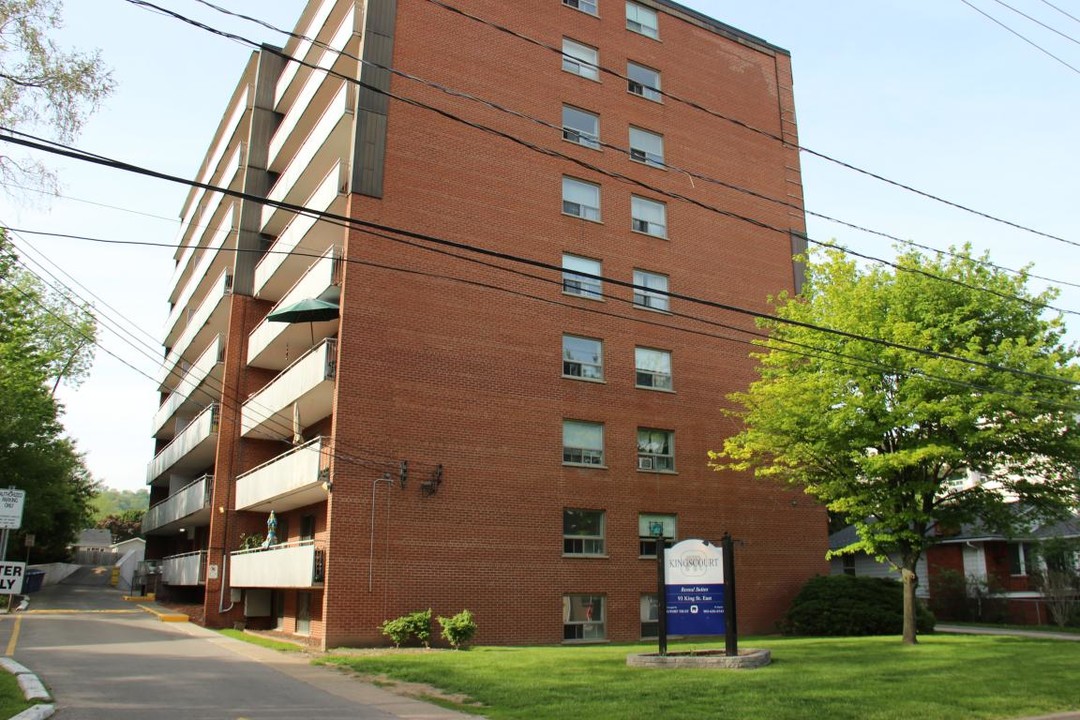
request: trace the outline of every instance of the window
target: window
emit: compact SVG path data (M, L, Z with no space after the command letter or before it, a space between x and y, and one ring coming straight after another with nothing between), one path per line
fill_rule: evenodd
M564 464L603 466L604 462L603 435L603 425L599 423L568 420L563 421L563 460Z
M1031 546L1024 543L1009 543L1007 546L1010 565L1010 574L1018 576L1028 575L1032 567Z
M659 39L658 20L657 12L654 9L643 6L633 2L626 2L627 28L632 31L655 39Z
M598 510L564 509L563 514L563 554L568 555L574 555L601 556L605 553L604 524L604 512Z
M672 390L671 354L669 351L638 347L635 350L635 366L636 376L635 383L637 387L665 390Z
M657 596L655 593L641 595L640 602L640 633L642 638L655 638L659 636L659 606Z
M597 49L569 39L564 38L562 48L563 55L562 70L593 80L599 81L599 61Z
M644 557L656 557L657 537L663 536L666 549L672 546L676 537L676 516L660 514L639 514L639 556Z
M639 428L637 434L638 458L638 469L652 471L674 471L673 431L644 428Z
M660 76L660 72L628 61L627 66L628 92L658 102L662 102Z
M600 187L595 184L563 176L562 185L562 209L563 213L589 220L599 222L601 218L600 211Z
M602 342L598 340L568 335L563 335L562 352L563 376L589 380L603 380L603 365Z
M855 556L851 554L842 556L842 566L843 574L851 576L856 576L856 560Z
M666 207L664 203L632 195L631 200L632 230L661 238L667 238Z
M666 312L669 308L668 287L668 276L641 270L635 270L633 276L634 291L633 302L635 306Z
M562 0L563 4L590 14L597 15L597 0Z
M300 541L309 541L314 539L315 533L316 519L314 515L303 515L301 518L300 533Z
M595 299L602 299L602 282L599 278L602 274L602 266L600 261L567 254L564 254L562 259L563 275L563 292L569 294ZM596 277L587 277L577 273L584 273Z
M629 131L630 158L634 161L644 163L653 167L664 167L663 137L658 134L632 126Z
M564 595L563 603L564 640L601 640L606 637L605 626L605 597L597 595Z
M599 149L599 119L597 115L564 104L562 114L563 139L578 144L594 149Z

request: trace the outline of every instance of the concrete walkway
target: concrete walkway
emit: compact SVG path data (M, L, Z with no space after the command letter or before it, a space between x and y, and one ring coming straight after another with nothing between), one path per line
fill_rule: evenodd
M1060 640L1065 641L1080 642L1080 633L1074 633L1034 630L1017 629L994 627L984 627L961 625L937 624L935 628L935 632L955 634L996 635L1036 638Z

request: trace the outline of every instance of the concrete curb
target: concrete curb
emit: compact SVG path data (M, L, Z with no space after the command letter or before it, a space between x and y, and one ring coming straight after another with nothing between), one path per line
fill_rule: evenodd
M55 705L51 704L52 697L41 681L35 674L20 663L9 657L1 657L0 662L0 667L14 675L27 701L37 700L46 701L33 706L11 718L11 720L44 720L52 716L55 712Z

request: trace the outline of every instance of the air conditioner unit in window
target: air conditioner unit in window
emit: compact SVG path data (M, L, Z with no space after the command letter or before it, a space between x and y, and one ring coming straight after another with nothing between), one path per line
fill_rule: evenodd
M638 457L638 470L654 470L654 458L650 457Z

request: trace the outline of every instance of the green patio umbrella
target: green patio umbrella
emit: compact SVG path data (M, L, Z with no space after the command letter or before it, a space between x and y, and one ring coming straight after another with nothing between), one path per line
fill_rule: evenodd
M307 298L274 311L268 314L266 320L273 322L289 323L289 324L306 322L310 324L340 318L340 306L336 303L316 298ZM314 344L313 324L311 325L312 344Z

